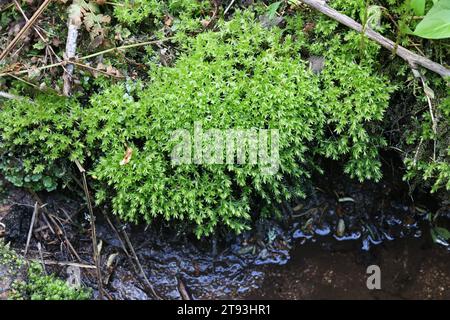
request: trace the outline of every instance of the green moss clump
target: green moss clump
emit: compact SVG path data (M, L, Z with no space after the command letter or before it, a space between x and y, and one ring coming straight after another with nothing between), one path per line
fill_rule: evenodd
M253 11L236 12L233 19L227 22L219 21L215 32L209 31L184 40L184 52L172 67L152 65L148 84L144 88L138 84L114 85L91 97L90 104L82 109L75 102L53 103L49 101L22 102L16 106L12 103L6 105L0 116L2 147L8 157L36 163L42 171L63 160L87 157L85 163L92 169L90 173L96 180L97 202L112 202L113 211L126 220L151 222L155 219L177 220L193 227L198 237L212 234L219 226L239 232L248 229L253 212L276 212L281 202L303 195L312 170L320 170L320 159L326 157L338 160L345 164L345 172L355 178L378 180L381 176L378 150L385 145L380 124L394 87L381 75L375 62L376 47L366 46L370 59L359 61L358 33L332 36L325 22L317 26L317 38L324 40L319 46L302 32L301 17L289 21L287 29L263 27ZM181 128L192 135L195 122L199 122L204 132L210 129L278 129L279 133L277 172L267 175L259 164L214 163L172 165L171 156L175 143L173 133ZM311 71L307 59L310 54L319 54L325 57L325 68L318 74ZM126 145L133 150L130 162L121 166ZM56 149L41 147L42 142L63 141ZM34 172L33 165L19 166L26 175ZM3 168L5 172L14 167L7 163ZM215 143L211 136L205 145Z
M375 124L380 121L387 107L392 86L371 67L370 63L360 64L353 62L358 50L347 50L344 57L328 60L322 73L316 74L309 70L308 62L302 52L308 45L301 31L291 34L279 28L265 29L257 20L253 12L237 12L234 19L228 22L219 22L219 31L202 33L188 42L186 50L173 67L153 66L147 88L133 90L120 86L114 86L91 99L92 106L83 110L82 130L86 130L88 148L101 148L101 153L92 173L104 185L97 194L99 202L105 201L111 197L114 211L126 220L137 221L144 219L148 222L160 217L170 220L176 219L194 224L197 236L209 235L219 226L225 226L238 232L248 228L248 222L255 211L254 200L273 211L282 201L304 194L304 186L310 174L317 166L316 157L328 157L346 162L345 172L360 179L377 179L381 177L378 149L386 144ZM195 121L200 121L203 129L278 129L280 133L279 148L279 171L273 175L265 175L258 165L203 164L171 165L170 156L174 144L170 137L175 130L185 129L192 135ZM120 165L126 144L133 149L132 161L127 165ZM341 43L334 41L328 43L336 52Z
M75 101L52 95L41 94L36 96L33 101L25 99L13 101L6 101L2 109L0 119L0 169L5 178L16 186L30 188L34 190L45 190L50 191L55 190L67 173L67 169L70 159L81 158L81 154L74 151L80 149L80 133L76 127L77 120L76 115L79 105Z
M162 13L163 6L162 1L154 0L127 0L123 1L118 1L118 3L114 8L114 15L120 22L128 24L133 24L138 23L149 17L149 16L158 17L162 16L163 12Z
M27 262L6 246L0 241L0 270L7 270L4 272L0 272L0 282L9 287L7 294L7 298L11 300L87 300L92 296L91 289L76 289L71 287L64 281L55 277L54 275L45 275L41 265L36 262Z
M26 282L16 282L15 287L17 294L13 299L45 300L88 300L92 295L91 290L83 289L76 289L71 287L64 281L53 276L45 275L43 272L42 266L36 262L31 262L28 270Z
M207 14L211 6L210 1L201 0L197 1L187 0L170 0L166 1L154 0L126 0L124 1L117 1L117 3L114 7L114 16L122 23L129 26L134 26L140 23L153 20L158 23L162 23L162 18L165 16L170 16L176 26L177 27L171 30L178 31L181 29L188 30L193 27L197 28L201 26L199 18Z

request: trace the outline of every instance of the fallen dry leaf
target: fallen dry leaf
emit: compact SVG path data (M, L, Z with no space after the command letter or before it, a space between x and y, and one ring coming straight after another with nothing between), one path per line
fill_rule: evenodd
M108 65L106 68L106 72L110 75L118 77L122 76L121 75L120 71L113 67L114 66Z
M208 27L211 21L206 19L205 19L201 20L201 22L202 26L206 28L207 27Z
M98 63L96 69L111 76L118 77L122 77L122 76L121 72L117 69L110 65L106 65L102 63ZM98 77L98 72L93 71L93 73L94 77Z
M312 31L313 31L313 30L315 27L315 23L313 22L308 22L303 29L304 34L305 33L308 33Z
M127 147L124 157L121 161L120 164L122 166L129 163L131 159L133 150L132 149L131 147Z
M173 18L171 16L167 15L164 18L164 24L166 27L170 27L171 26L173 22Z

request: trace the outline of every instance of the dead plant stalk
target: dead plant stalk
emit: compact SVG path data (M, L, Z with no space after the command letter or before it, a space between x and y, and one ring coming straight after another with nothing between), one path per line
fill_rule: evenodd
M82 175L83 181L83 187L86 198L88 209L90 216L91 232L91 236L92 240L94 260L96 268L97 282L99 293L99 297L102 301L103 297L103 288L101 271L100 267L100 258L99 254L96 234L95 221L93 210L88 188L85 169L81 166L80 162L76 160L75 162L79 170Z

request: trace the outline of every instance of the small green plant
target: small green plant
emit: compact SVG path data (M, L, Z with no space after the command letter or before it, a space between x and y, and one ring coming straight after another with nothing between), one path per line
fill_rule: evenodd
M36 262L30 262L26 261L2 242L0 242L0 266L7 272L0 275L3 277L8 277L14 280L9 288L7 297L11 300L88 300L92 295L91 290L82 288L77 289L71 287L64 281L55 277L54 275L45 275L41 265Z
M359 179L379 179L381 175L378 149L386 144L375 124L381 120L393 89L384 78L378 75L373 57L357 63L359 34L355 32L333 36L325 21L318 24L317 35L323 42L307 42L301 28L302 20L289 21L287 30L264 28L252 11L238 12L230 22L219 21L217 32L206 32L188 40L185 45L186 51L171 68L152 64L148 86L143 87L138 83L106 87L102 93L92 97L89 106L82 109L74 100L48 96L37 96L33 103L25 101L6 103L0 116L2 160L0 168L7 178L17 185L50 190L54 189L74 158L92 165L91 175L96 179L97 202L111 201L113 210L126 220L151 222L155 218L183 221L194 228L198 237L211 234L220 225L239 232L249 228L251 217L259 211L276 212L281 202L304 194L304 185L313 170L321 170L316 158L327 157L342 161L348 174ZM192 134L194 122L201 122L203 129L279 129L279 170L273 175L266 175L257 164L186 164L173 166L170 159L174 143L171 136L175 130L184 129ZM324 56L324 69L317 74L310 70L304 51ZM369 45L365 49L370 58L376 55L377 49ZM130 150L127 161L123 161L125 148Z
M101 93L92 96L89 103L82 108L75 100L39 94L32 103L26 100L6 102L0 114L0 170L14 185L52 190L68 176L72 160L78 159L89 170L98 203L111 204L113 211L125 220L151 222L156 219L177 220L193 228L198 237L211 234L220 226L239 232L248 229L253 215L277 212L280 203L305 194L305 187L313 170L320 171L321 158L330 158L342 163L347 174L360 180L382 178L378 151L386 146L381 125L395 87L380 71L379 46L369 41L361 48L361 34L347 29L340 31L337 23L321 15L312 31L306 32L302 14L286 17L286 28L265 28L252 9L244 12L237 11L230 21L219 20L214 30L183 39L183 52L171 67L151 62L148 83L128 81L118 85L104 85ZM175 165L170 161L174 144L172 133L182 128L193 135L194 122L201 122L204 131L211 129L278 129L280 133L279 146L279 170L273 175L264 174L256 164L189 164ZM308 58L313 56L323 59L323 66L316 72L312 72ZM168 8L176 9L175 4L184 5L184 1L171 1ZM359 4L347 9L357 15ZM343 5L349 1L341 0L338 4Z
M433 121L430 114L428 103L421 84L413 75L410 68L398 59L392 61L392 65L386 69L383 73L391 75L391 81L398 91L407 91L413 97L406 108L406 113L396 115L394 110L403 103L398 100L392 101L391 108L382 117L389 120L403 118L408 120L401 129L399 135L399 141L390 137L391 143L399 147L407 170L404 178L413 185L429 188L433 192L440 190L450 190L450 153L448 135L450 108L448 93L448 82L432 75L428 81L433 87L435 97L431 102L436 128L433 129ZM357 1L337 0L330 3L334 8L368 25L373 29L382 33L388 33L388 37L397 36L397 43L407 46L411 46L411 35L425 36L425 34L417 34L410 29L425 30L421 27L427 25L429 35L436 31L444 38L444 34L448 31L448 21L445 17L448 13L446 9L449 1L401 0L389 0L378 2L363 0ZM361 47L357 42L361 41L354 32L338 32L340 26L334 21L320 16L314 32L315 42L310 45L310 50L315 53L327 56L331 60L343 58L347 61L358 58L354 56L354 48ZM364 41L363 51L359 58L360 62L358 68L362 65L368 68L374 68L379 60L379 46L372 42ZM423 46L421 50L428 52L434 52L436 61L447 52L444 42L434 41L430 47L430 42L422 40ZM341 46L333 46L329 48L331 41L340 42ZM336 66L330 69L340 72L340 67ZM371 19L370 8L374 9ZM415 86L405 84L413 82ZM355 70L355 74L361 73ZM394 32L389 35L389 31Z
M114 7L114 14L117 19L121 22L127 24L133 24L138 23L151 16L158 18L162 17L163 13L163 5L162 1L156 0L127 0L123 1L117 1Z
M26 282L17 282L15 286L17 294L15 298L18 299L41 300L88 300L92 295L91 290L83 289L76 289L71 287L64 281L53 276L45 275L41 265L36 262L31 262L28 269Z
M433 227L435 228L431 228L430 231L432 238L433 242L438 243L443 241L447 241L447 243L450 239L450 231L445 228L441 227Z
M430 113L426 112L422 117L417 117L412 121L411 129L407 131L406 144L412 147L405 157L405 162L408 170L405 176L405 180L418 182L431 188L431 192L436 192L439 190L445 190L450 191L450 149L449 144L450 102L450 91L446 97L441 98L439 103L437 103L433 112L436 113L437 120L436 129L433 131L433 124Z
M40 94L35 97L33 101L25 99L5 102L0 113L0 170L6 179L16 186L40 190L44 189L48 191L56 189L62 178L67 177L69 161L82 156L75 150L80 150L81 144L80 132L76 128L76 116L79 106L75 101L52 95Z

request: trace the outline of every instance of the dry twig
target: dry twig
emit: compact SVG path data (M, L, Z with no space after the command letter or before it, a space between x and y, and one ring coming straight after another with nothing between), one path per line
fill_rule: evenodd
M407 62L411 67L416 68L417 66L421 66L442 76L443 77L450 77L450 70L443 66L427 58L412 52L394 42L369 28L363 28L362 25L349 17L329 7L324 1L316 0L299 0L331 18L359 32L363 32L367 37L376 42L385 48L391 51L395 51L396 54Z
M75 58L70 60L65 60L54 63L36 68L32 71L41 71L43 70L61 66L63 67L67 64L77 62L98 56L106 53L133 48L168 41L173 39L173 37L170 37L159 40L148 41L144 42L131 44L118 47L115 47L104 50L88 55L79 58ZM1 72L0 77L11 75L17 75L29 73L32 70L27 68L22 70ZM98 72L98 70L95 71Z
M9 93L8 92L0 91L0 97L8 99L14 99L16 100L21 99L23 98Z
M96 269L96 266L86 264L71 262L58 261L48 260L43 260L42 262L46 265L53 265L68 266L72 266L81 268L92 269Z
M12 50L17 43L22 37L30 28L35 22L52 0L44 0L44 1L41 5L27 22L25 25L19 32L13 40L9 43L5 49L0 55L0 61L4 59L7 54Z
M91 233L92 242L95 266L96 266L97 282L99 293L100 299L103 299L103 291L102 278L100 266L100 259L98 251L97 239L96 235L95 220L91 201L88 188L85 170L77 160L75 162L79 170L82 175L83 181L83 187L86 198L88 209L90 215Z
M80 17L76 16L69 16L68 23L68 31L66 43L65 56L65 60L70 60L75 57L77 42L78 35L78 31L80 27L81 21ZM68 97L71 93L72 81L72 77L74 69L74 64L70 63L66 65L66 69L63 78L63 94Z
M147 277L139 260L132 244L125 230L122 230L123 235L134 258L139 268L141 274L144 279L147 286L151 291L155 298L162 300L162 299L156 292Z
M25 248L24 253L24 257L26 257L28 250L35 223L39 208L38 202L36 202L34 206L34 209L31 220L28 234Z

